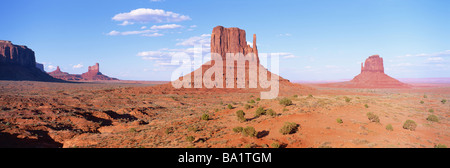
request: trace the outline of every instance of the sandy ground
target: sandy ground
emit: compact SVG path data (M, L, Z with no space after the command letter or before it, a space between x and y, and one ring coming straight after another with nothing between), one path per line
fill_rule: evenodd
M122 148L182 148L189 147L212 148L245 148L252 147L259 148L274 147L299 148L319 148L323 147L342 148L354 147L361 148L432 148L439 144L450 146L450 101L450 85L442 84L437 85L417 84L412 88L404 89L370 89L332 88L311 84L284 90L276 100L259 100L259 92L242 90L203 90L189 89L177 90L158 83L133 82L117 83L61 83L14 81L0 81L0 147L64 147L71 148L78 147L101 148L117 147ZM252 127L256 130L254 138L232 131L237 127ZM283 135L280 130L286 122L294 122L298 127L289 134ZM265 110L271 109L277 114L273 116L266 114L258 117L254 114L260 106ZM406 120L413 120L416 124L415 130L403 129ZM244 110L246 121L240 122L235 113L239 110ZM379 122L373 122L368 119L368 111L379 117ZM292 105L285 106L280 104L282 97L292 100ZM431 115L437 116L438 121L426 120ZM209 120L201 120L203 114L209 114ZM385 129L388 124L392 125L392 130ZM336 119L341 119L343 123L338 123ZM442 103L443 98L448 102Z

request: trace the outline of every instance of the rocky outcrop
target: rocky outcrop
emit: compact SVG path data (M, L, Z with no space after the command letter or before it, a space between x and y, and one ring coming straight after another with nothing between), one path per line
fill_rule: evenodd
M385 74L384 71L383 59L378 55L373 55L366 59L364 64L361 64L361 73L355 77L349 82L347 86L361 88L401 88L408 87L410 86L397 80Z
M70 74L66 72L63 72L61 71L59 66L56 67L58 68L54 71L47 73L50 75L55 78L56 78L64 80L73 81L77 81L82 80L82 79L81 75L74 74Z
M30 49L26 46L20 45L15 45L10 42L12 41L8 41L0 40L0 62L1 64L14 65L19 65L25 67L35 67L36 65L35 55L34 51Z
M58 65L56 70L48 73L50 75L56 78L64 80L73 81L94 81L113 80L117 80L119 79L109 77L105 75L102 74L99 70L99 64L97 63L93 66L89 66L88 68L88 72L81 74L82 75L76 74L70 74L66 72L62 72Z
M226 28L222 26L218 26L213 29L211 36L211 55L216 53L221 56L222 60L222 65L217 66L212 55L210 61L201 66L201 68L197 69L192 73L178 79L181 81L186 77L190 75L191 77L191 82L190 86L194 88L205 88L204 83L202 84L202 79L197 75L201 74L203 77L207 70L210 70L216 68L221 68L223 83L223 88L242 88L238 86L238 69L243 65L239 65L235 60L233 66L232 64L233 69L227 69L227 53L238 54L243 54L244 56L248 56L247 54L253 53L254 55L246 60L244 66L245 72L245 76L243 84L246 86L242 89L249 88L253 88L255 87L250 87L250 83L256 83L256 87L260 89L259 76L259 71L263 69L268 70L260 64L259 56L256 44L256 34L253 35L253 46L248 45L247 43L245 30L237 28ZM233 87L228 87L227 80L227 71L229 71L232 70L232 74L234 77L234 82ZM282 84L290 83L288 79L281 78L277 74L280 85ZM268 71L267 72L267 79L270 80L272 79L272 75L276 75ZM256 68L255 74L250 74L250 68ZM216 73L210 77L215 78ZM197 85L195 81L201 81L197 83ZM236 59L234 56L232 59ZM257 65L255 66L249 66L251 65ZM203 85L198 85L198 83Z
M20 45L15 45L8 41L0 40L0 80L20 80L43 81L61 81L56 79L55 79L50 76L46 73L36 67L43 64L36 64L35 54L33 50L32 50L26 46Z

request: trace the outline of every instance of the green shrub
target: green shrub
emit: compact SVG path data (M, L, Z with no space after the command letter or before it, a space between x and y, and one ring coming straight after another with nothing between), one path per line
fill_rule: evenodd
M435 111L433 109L429 109L428 112L433 113Z
M233 109L233 106L230 104L228 104L227 107L229 109Z
M249 109L254 107L248 104L245 104L244 107L244 109L248 110Z
M308 98L313 98L313 96L314 95L310 94L309 93Z
M255 117L260 117L261 115L265 115L266 113L263 107L259 107L256 111L255 113Z
M351 100L351 98L347 97L345 97L345 100L348 104Z
M447 146L443 144L438 144L433 147L435 148L447 148Z
M238 121L243 122L245 122L246 121L245 114L243 110L240 110L236 112L236 115L238 119Z
M297 124L293 122L285 122L283 126L280 130L280 134L281 133L284 135L291 134L296 132L298 128L298 124Z
M201 130L197 127L199 126L192 126L192 125L188 127L188 131L197 132Z
M208 113L207 115L206 113L202 115L201 118L203 120L208 121L210 119Z
M379 117L371 112L368 112L367 115L368 119L372 122L376 122L379 123L380 122Z
M393 126L391 124L387 124L389 125L386 125L386 130L391 131L393 131Z
M256 100L251 99L253 100L249 100L248 103L252 103L252 104L257 102L254 101Z
M421 104L424 104L424 101L420 101Z
M282 111L285 112L290 110L286 108L285 108L284 107Z
M186 139L187 142L193 142L195 139L195 137L193 136L187 136Z
M366 103L365 106L364 104L365 108L369 108L369 107Z
M256 137L257 133L253 127L249 126L248 126L242 130L242 135L246 137L248 136L251 137Z
M170 128L166 128L165 133L168 134L174 133L174 128L172 127L168 127Z
M427 98L427 94L426 96L424 93L423 98Z
M291 100L287 98L284 98L282 99L278 102L282 105L287 106L292 105L292 101Z
M237 133L241 133L242 132L244 128L239 126L234 128L233 127L233 132Z
M260 98L256 98L256 101L260 101L261 99Z
M273 117L277 115L275 111L271 109L267 109L266 112L267 114Z
M404 129L408 129L409 130L414 131L417 126L417 124L412 120L409 120L405 121L405 122L403 126Z
M427 118L428 121L437 122L439 122L439 120L437 116L435 115L429 115Z
M298 95L293 95L294 98L298 98Z
M136 128L130 128L130 132L135 133L137 132Z
M336 119L337 123L342 124L343 122L344 121L340 118L338 118Z
M446 99L442 99L441 102L443 104L445 104L447 100Z
M277 142L273 142L271 145L272 148L280 148L281 145Z

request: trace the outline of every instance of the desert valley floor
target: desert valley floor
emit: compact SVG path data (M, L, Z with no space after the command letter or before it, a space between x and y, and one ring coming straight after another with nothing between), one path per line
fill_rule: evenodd
M112 147L127 148L183 148L187 147L210 148L264 148L268 147L305 148L319 148L323 147L342 148L352 147L371 148L431 148L442 145L450 145L450 103L442 100L450 100L450 85L415 85L408 89L352 89L332 88L313 84L303 85L301 89L281 93L277 99L269 100L259 100L259 92L199 90L192 89L176 90L164 85L148 83L63 83L16 81L0 81L0 147L23 147L108 148ZM298 127L289 134L283 135L280 130L286 122L295 122ZM256 131L253 137L236 132L236 127L248 127L253 127ZM413 120L417 127L413 130L403 129L406 120ZM235 113L240 110L244 110L246 121L239 121ZM288 98L293 103L287 106L280 104L281 98ZM260 106L264 109L265 115L254 115ZM379 121L369 120L368 112L377 116ZM209 120L201 120L203 114L208 114ZM269 116L269 111L277 113ZM431 114L438 118L430 119Z

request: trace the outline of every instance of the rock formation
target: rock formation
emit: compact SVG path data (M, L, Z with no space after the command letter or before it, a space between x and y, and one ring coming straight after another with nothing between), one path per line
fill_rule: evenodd
M350 81L349 86L353 87L364 88L399 88L408 87L410 86L397 80L389 76L384 73L383 58L382 58L378 55L373 55L366 59L364 64L361 64L361 73L355 77Z
M256 34L253 35L253 46L248 45L247 43L245 30L237 28L225 28L221 26L218 26L213 29L211 36L211 61L207 62L193 72L178 79L179 81L183 81L189 74L191 78L191 82L187 88L205 88L205 83L201 82L202 78L200 78L205 76L205 72L209 71L215 68L218 68L222 70L213 72L222 72L222 76L223 82L222 88L233 88L248 89L250 88L261 89L259 81L259 70L268 70L261 65L256 44ZM247 57L245 63L240 65L235 61L229 63L234 63L233 69L227 69L227 53L231 53L236 54L240 53L246 56L249 54L253 53L252 57ZM267 72L267 80L271 80L273 75L278 78L280 88L287 88L284 86L294 86L288 88L305 88L297 84L292 84L288 80L281 77L268 71ZM238 80L238 68L244 66L245 69L243 82ZM213 56L216 53L222 57L222 65L216 65ZM236 79L227 84L226 80L228 71L232 71L230 78ZM210 76L217 86L220 81L214 81L216 73ZM252 74L250 72L250 68L256 68L256 73ZM239 87L237 83L245 84L245 87ZM251 86L249 85L252 83L256 83L256 87ZM231 58L236 59L236 56ZM194 81L200 81L197 83ZM249 66L254 65L256 66Z
M59 66L56 67L58 68L54 71L47 73L50 75L55 78L64 80L73 81L77 81L82 80L82 79L81 75L74 74L70 74L66 72L63 72L61 71Z
M73 81L93 81L112 80L117 80L119 79L109 77L105 75L102 74L99 70L99 65L97 62L96 65L88 67L88 72L84 73L80 75L76 74L70 74L66 72L62 72L58 65L56 70L48 73L50 75L56 78L64 80Z
M0 40L0 80L21 80L44 81L60 81L60 80L55 79L50 76L46 73L37 68L36 60L34 51L30 49L26 46L20 45L15 45L8 41Z

